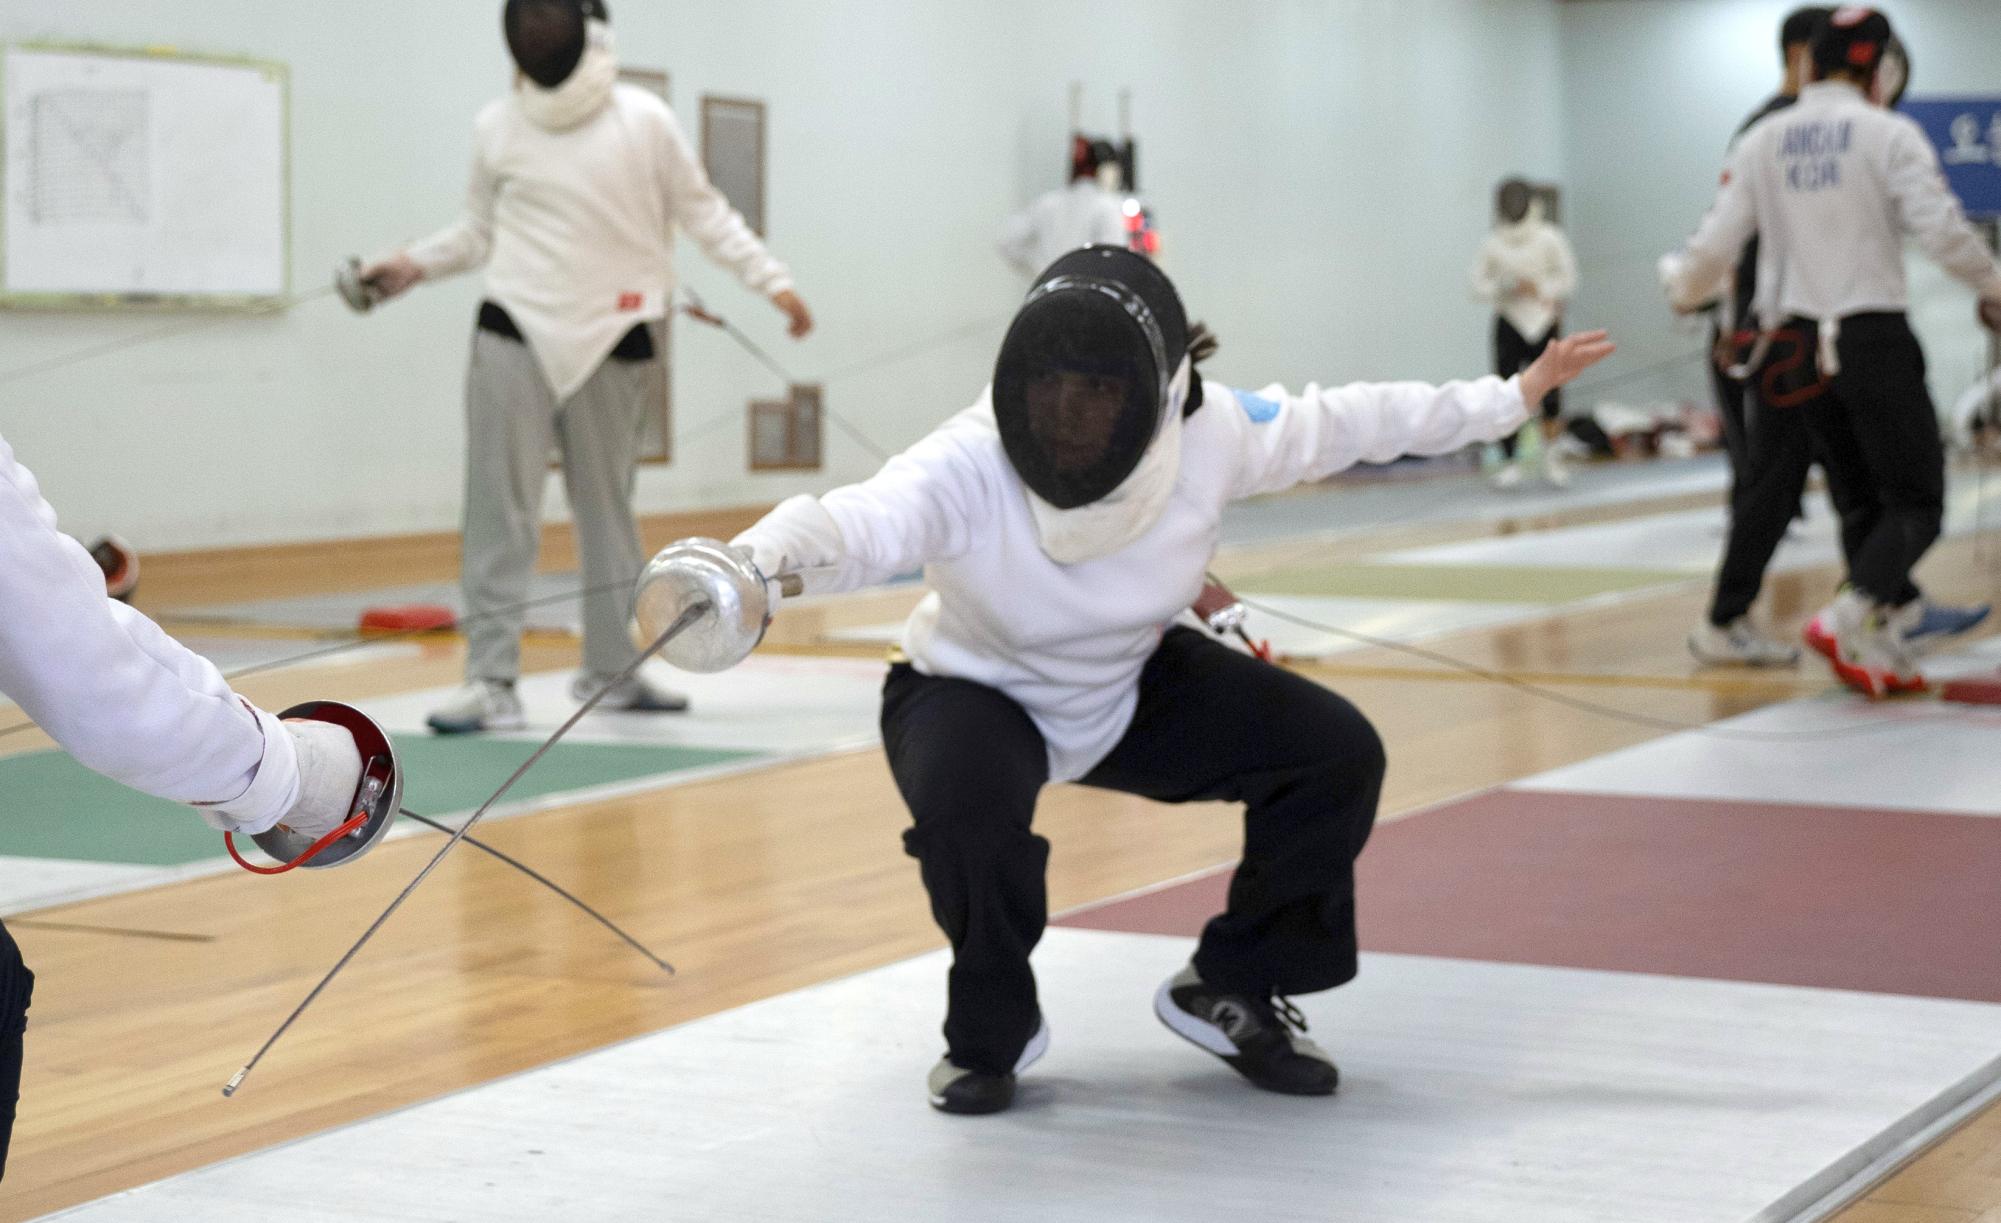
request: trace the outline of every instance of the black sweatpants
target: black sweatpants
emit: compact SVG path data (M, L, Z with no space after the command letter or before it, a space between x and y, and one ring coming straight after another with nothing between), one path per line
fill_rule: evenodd
M1224 912L1207 923L1193 962L1205 981L1232 991L1289 995L1329 989L1352 979L1357 969L1353 866L1372 829L1385 765L1382 743L1365 717L1339 695L1285 670L1240 654L1189 628L1170 629L1142 674L1134 723L1117 747L1081 783L1173 803L1216 800L1245 803L1245 847ZM1038 1026L1040 1014L1029 956L1045 928L1047 841L1031 831L1036 800L1048 777L1046 745L1026 711L1000 691L967 681L929 677L898 664L885 684L882 724L889 763L915 823L905 835L906 850L918 860L934 916L954 947L944 1034L954 1063L989 1073L1009 1073Z
M1736 382L1712 365L1732 468L1729 528L1709 614L1711 623L1722 628L1748 613L1759 595L1766 572L1793 519L1801 513L1801 503L1813 463L1813 445L1802 409L1775 406L1763 397L1757 380L1749 385ZM1770 360L1787 360L1787 340L1774 343Z
M22 1067L24 1036L34 980L33 974L25 966L18 948L4 924L0 922L0 1179L4 1179L5 1168L18 1101Z
M1496 374L1504 378L1512 377L1524 370L1541 355L1561 328L1560 320L1539 340L1529 341L1504 317L1496 316L1493 342ZM1554 420L1561 416L1562 397L1560 388L1549 392L1540 406L1541 419ZM1511 434L1500 442L1504 455L1513 459L1517 449L1517 435Z
M1920 596L1911 571L1940 535L1944 512L1945 458L1936 412L1926 384L1926 358L1903 313L1866 313L1843 319L1836 343L1841 369L1833 378L1819 378L1816 323L1800 319L1788 322L1807 336L1807 367L1825 391L1806 400L1802 409L1815 456L1823 467L1840 524L1852 585L1875 601L1901 606Z

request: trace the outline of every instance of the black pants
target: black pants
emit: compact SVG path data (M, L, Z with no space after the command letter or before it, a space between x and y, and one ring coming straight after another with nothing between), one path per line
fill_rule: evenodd
M1496 374L1504 378L1512 377L1523 371L1541 355L1561 328L1560 320L1538 341L1529 341L1504 317L1496 316L1493 342ZM1561 416L1562 398L1559 389L1550 391L1540 406L1541 419L1554 420ZM1517 435L1511 434L1500 442L1504 455L1513 459L1517 449Z
M1188 628L1171 629L1142 674L1137 713L1128 734L1082 784L1174 803L1217 800L1245 803L1245 849L1223 913L1207 923L1193 962L1205 981L1229 990L1290 995L1329 989L1352 979L1357 969L1353 866L1371 831L1384 770L1383 744L1364 716L1343 698L1303 678L1235 652ZM944 1034L954 1063L990 1073L1010 1072L1040 1021L1030 956L1046 925L1045 870L1049 843L1031 830L1037 796L1049 777L1045 741L1022 707L999 691L966 681L928 677L900 664L886 682L882 722L889 763L914 819L904 846L918 860L935 918L954 948Z
M1755 387L1736 382L1716 370L1717 393L1732 465L1729 527L1710 611L1710 623L1723 627L1748 613L1759 595L1767 569L1792 520L1798 515L1813 461L1813 444L1802 409L1777 407L1764 400Z
M1766 391L1785 393L1792 384L1805 384L1803 416L1815 456L1826 472L1854 587L1874 600L1900 606L1920 596L1911 571L1940 534L1944 511L1945 458L1936 412L1927 388L1925 355L1902 312L1850 316L1841 323L1837 344L1841 370L1831 378L1822 377L1817 358L1817 327L1811 321L1793 320L1787 326L1804 334L1806 351L1799 376L1765 381Z
M0 922L0 1179L4 1179L6 1161L18 1102L22 1067L23 1043L34 978L23 962L19 949L4 925Z

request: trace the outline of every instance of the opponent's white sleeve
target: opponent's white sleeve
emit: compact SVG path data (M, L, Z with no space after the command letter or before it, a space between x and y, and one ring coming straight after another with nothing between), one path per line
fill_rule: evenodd
M1473 442L1496 440L1518 429L1528 416L1518 379L1492 377L1435 385L1413 382L1358 384L1323 389L1311 384L1297 397L1277 384L1240 401L1214 405L1232 414L1240 435L1239 459L1231 497L1237 499L1277 491L1334 474L1362 461L1386 463L1404 456L1443 454Z
M1968 222L1960 202L1948 186L1935 149L1916 122L1905 120L1893 130L1888 155L1887 182L1904 228L1943 269L1972 288L1985 300L2001 301L2001 266L1977 230Z
M464 208L460 217L449 226L410 247L406 253L424 271L427 280L438 280L468 272L484 265L492 253L494 221L499 182L487 153L489 114L483 114L476 125L474 154Z
M999 488L989 463L983 462L978 428L965 424L962 416L888 462L877 475L864 482L839 488L817 499L803 496L786 501L732 543L751 548L766 576L805 569L809 593L851 591L917 571L929 563L954 559L969 551L992 516Z
M732 272L748 289L769 297L794 288L787 267L772 256L742 216L714 186L695 155L676 117L663 110L659 138L659 148L670 213L711 260Z
M1659 273L1672 305L1679 310L1697 310L1714 298L1716 285L1736 266L1746 244L1759 228L1750 175L1745 172L1745 142L1741 142L1732 153L1719 193L1696 233L1680 251L1662 258Z
M102 572L80 544L57 531L55 515L32 477L0 438L0 689L79 763L133 788L170 800L201 805L211 825L243 832L264 832L299 800L300 781L294 743L276 718L241 701L210 662L180 646L142 614L105 596Z

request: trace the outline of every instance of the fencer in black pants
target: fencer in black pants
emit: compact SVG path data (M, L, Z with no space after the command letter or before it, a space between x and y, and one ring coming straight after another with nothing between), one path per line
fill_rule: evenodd
M1353 867L1373 825L1385 762L1383 745L1367 719L1341 696L1285 670L1238 653L1189 628L1171 628L1142 674L1137 713L1123 741L1080 783L1166 802L1221 801L1245 803L1245 849L1224 912L1208 923L1192 963L1202 981L1222 991L1260 998L1327 990L1355 977L1357 961ZM1010 1074L1042 1023L1029 958L1046 925L1045 869L1049 843L1031 830L1037 799L1049 775L1044 739L1023 709L1000 691L967 681L926 677L905 664L893 668L885 687L882 727L891 770L915 820L904 845L918 859L935 918L954 946L945 1034L956 1064L992 1075Z
M1920 597L1911 571L1940 535L1944 510L1945 460L1936 412L1926 384L1926 358L1903 312L1855 314L1841 321L1836 344L1840 368L1802 409L1804 422L1827 475L1854 587L1878 602L1902 609ZM1818 348L1818 328L1811 320L1794 319L1788 325L1807 334L1810 352Z
M1049 1039L1029 961L1046 923L1046 842L1032 828L1039 792L1054 780L1172 801L1235 800L1247 806L1245 855L1224 913L1208 925L1194 958L1155 991L1152 1010L1166 1027L1267 1091L1322 1096L1335 1092L1339 1072L1286 998L1342 984L1356 973L1353 866L1372 826L1384 751L1365 719L1337 695L1270 665L1237 654L1178 624L1203 590L1228 503L1404 454L1445 454L1516 431L1533 404L1613 351L1602 331L1555 340L1517 379L1484 378L1435 386L1406 382L1247 391L1199 378L1196 367L1216 346L1155 264L1120 247L1091 247L1058 259L1023 302L980 398L860 484L785 502L733 542L759 575L799 574L810 592L856 589L923 566L931 590L912 613L885 690L882 731L891 768L914 819L906 841L952 949L945 1055L925 1079L932 1107L957 1115L1001 1112ZM688 544L690 567L710 544Z
M1496 374L1504 378L1512 377L1529 367L1546 349L1560 331L1562 324L1558 321L1538 340L1529 340L1504 317L1496 316L1493 340ZM1549 393L1539 405L1531 405L1539 414L1539 419L1546 422L1560 419L1562 414L1562 391L1558 389ZM1505 458L1511 460L1517 455L1518 435L1511 434L1501 440L1500 445Z
M1719 402L1733 405L1736 411L1723 414L1734 474L1730 494L1731 521L1709 614L1710 625L1726 630L1748 615L1759 594L1771 560L1799 511L1815 455L1803 412L1797 407L1777 406L1767 401L1755 385L1740 384L1717 372ZM1771 652L1768 657L1733 661L1789 662L1797 653L1788 648ZM1798 341L1781 341L1774 347L1785 347Z

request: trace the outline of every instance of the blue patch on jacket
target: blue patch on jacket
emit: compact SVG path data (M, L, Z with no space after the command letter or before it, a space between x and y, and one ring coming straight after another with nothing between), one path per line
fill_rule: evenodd
M1282 406L1277 402L1256 395L1246 391L1232 388L1232 392L1251 421L1257 424L1266 424L1277 418Z

